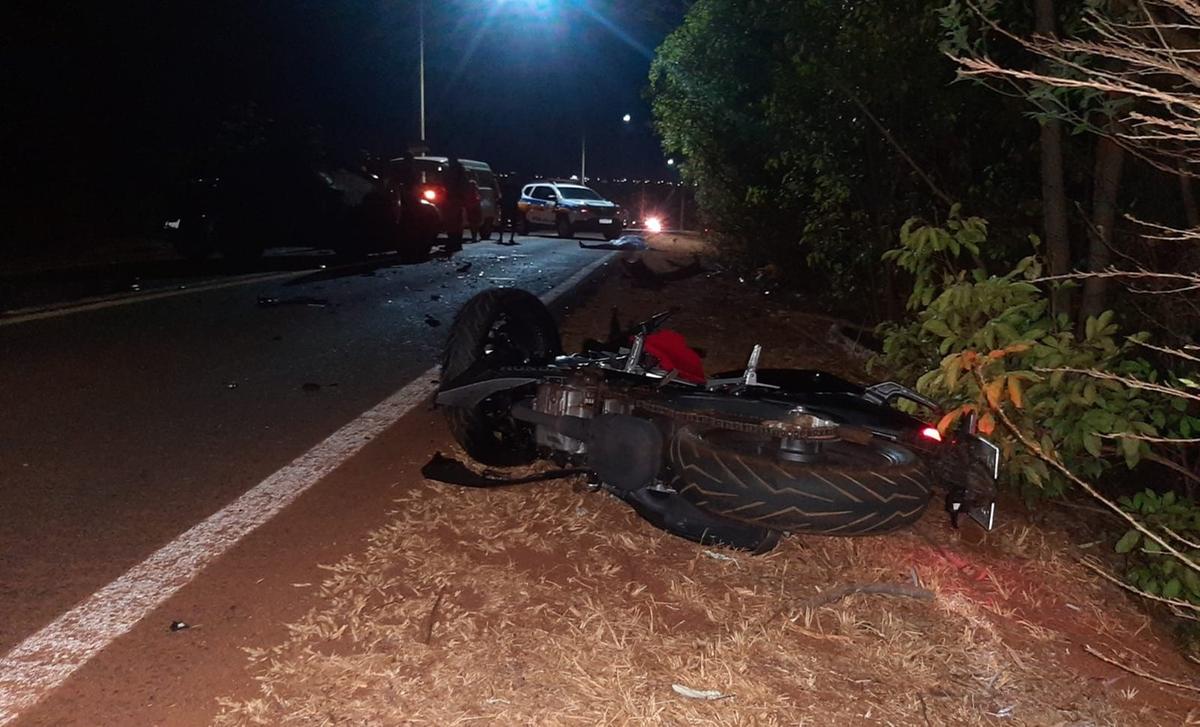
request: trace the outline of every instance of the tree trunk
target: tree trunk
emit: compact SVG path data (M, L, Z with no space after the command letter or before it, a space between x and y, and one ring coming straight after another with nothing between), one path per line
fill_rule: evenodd
M1179 183L1182 202L1188 228L1193 230L1200 227L1200 207L1198 207L1191 180L1191 177L1186 174L1181 172L1178 176Z
M1040 136L1044 234L1050 275L1064 275L1070 271L1070 244L1067 225L1067 205L1065 193L1062 128L1059 119L1048 119L1041 124ZM1056 35L1054 0L1035 0L1035 28L1038 33L1050 36ZM1055 314L1063 313L1070 314L1070 290L1058 289L1052 299L1052 308Z
M1108 136L1100 136L1097 140L1095 151L1092 226L1089 243L1088 268L1089 272L1098 272L1108 267L1111 260L1111 248L1116 217L1116 205L1125 155L1124 150ZM1089 316L1097 316L1107 308L1108 280L1101 278L1090 278L1085 281L1080 309L1080 321L1084 321Z

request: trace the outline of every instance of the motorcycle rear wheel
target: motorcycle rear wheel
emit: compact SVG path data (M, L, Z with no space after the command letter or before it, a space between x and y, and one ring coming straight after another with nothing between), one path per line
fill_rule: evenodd
M876 438L865 444L838 441L823 444L823 453L809 461L791 461L770 451L770 440L761 440L762 447L748 446L743 436L720 430L698 432L686 427L678 431L670 444L670 463L681 482L677 491L699 507L732 519L769 528L802 533L836 535L868 535L888 532L912 524L921 517L932 497L931 478L924 463L907 448Z
M561 353L561 343L557 325L548 309L536 296L520 289L499 288L481 292L469 300L458 313L452 325L443 356L441 378L443 388L465 374L503 366L540 365L548 362ZM445 408L446 421L454 437L471 458L485 465L498 466L516 466L532 463L536 458L536 447L531 426L513 419L509 411L514 400L531 392L505 391L490 397L474 408L450 407Z

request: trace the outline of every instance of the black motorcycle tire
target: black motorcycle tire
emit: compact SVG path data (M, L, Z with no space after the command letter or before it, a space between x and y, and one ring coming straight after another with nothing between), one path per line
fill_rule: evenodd
M867 445L840 441L825 444L829 456L804 463L757 452L729 443L736 440L720 430L700 433L684 426L672 439L669 456L672 466L680 481L678 492L699 507L728 518L773 529L809 534L845 535L869 535L889 532L910 525L920 518L932 498L931 479L924 463L909 449L875 437Z
M517 363L536 365L547 363L561 353L561 342L557 325L549 310L537 297L523 290L511 288L498 288L481 292L469 300L459 311L451 327L442 362L441 382L446 385L479 365L489 344L495 346L497 330L505 332L504 345L509 346L509 358L523 359ZM512 401L510 392L503 392L472 408L450 407L445 408L446 421L453 436L471 458L483 464L493 466L515 466L528 464L538 458L531 427L512 418L509 411Z
M615 495L629 505L644 519L654 526L676 536L704 545L720 545L759 554L768 552L776 546L781 536L779 531L722 517L698 507L685 497L676 493L662 492L645 488L637 491L615 491Z

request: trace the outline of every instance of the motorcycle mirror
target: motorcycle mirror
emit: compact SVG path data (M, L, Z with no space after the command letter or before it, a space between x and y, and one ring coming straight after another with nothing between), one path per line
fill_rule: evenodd
M648 319L636 325L629 334L631 335L645 335L653 332L662 327L665 323L678 309L674 307L672 308L655 314Z

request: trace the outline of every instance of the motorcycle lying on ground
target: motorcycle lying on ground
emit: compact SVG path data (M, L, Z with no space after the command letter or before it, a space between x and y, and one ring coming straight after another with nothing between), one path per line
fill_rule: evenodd
M614 314L607 341L588 341L579 353L563 354L555 318L537 297L520 289L500 288L477 293L457 314L446 344L437 401L457 442L473 460L488 467L514 467L546 459L563 468L524 477L506 477L491 470L480 476L460 462L438 455L423 470L428 479L475 487L500 486L585 474L591 486L615 495L656 526L690 540L764 552L774 546L782 532L847 536L886 533L916 522L939 490L955 527L964 512L988 529L992 528L999 448L976 434L970 418L945 433L894 405L903 398L936 415L936 405L912 390L891 382L862 387L824 371L758 368L762 347L755 345L744 370L705 377L699 354L687 346L680 334L664 328L669 312L622 330Z

